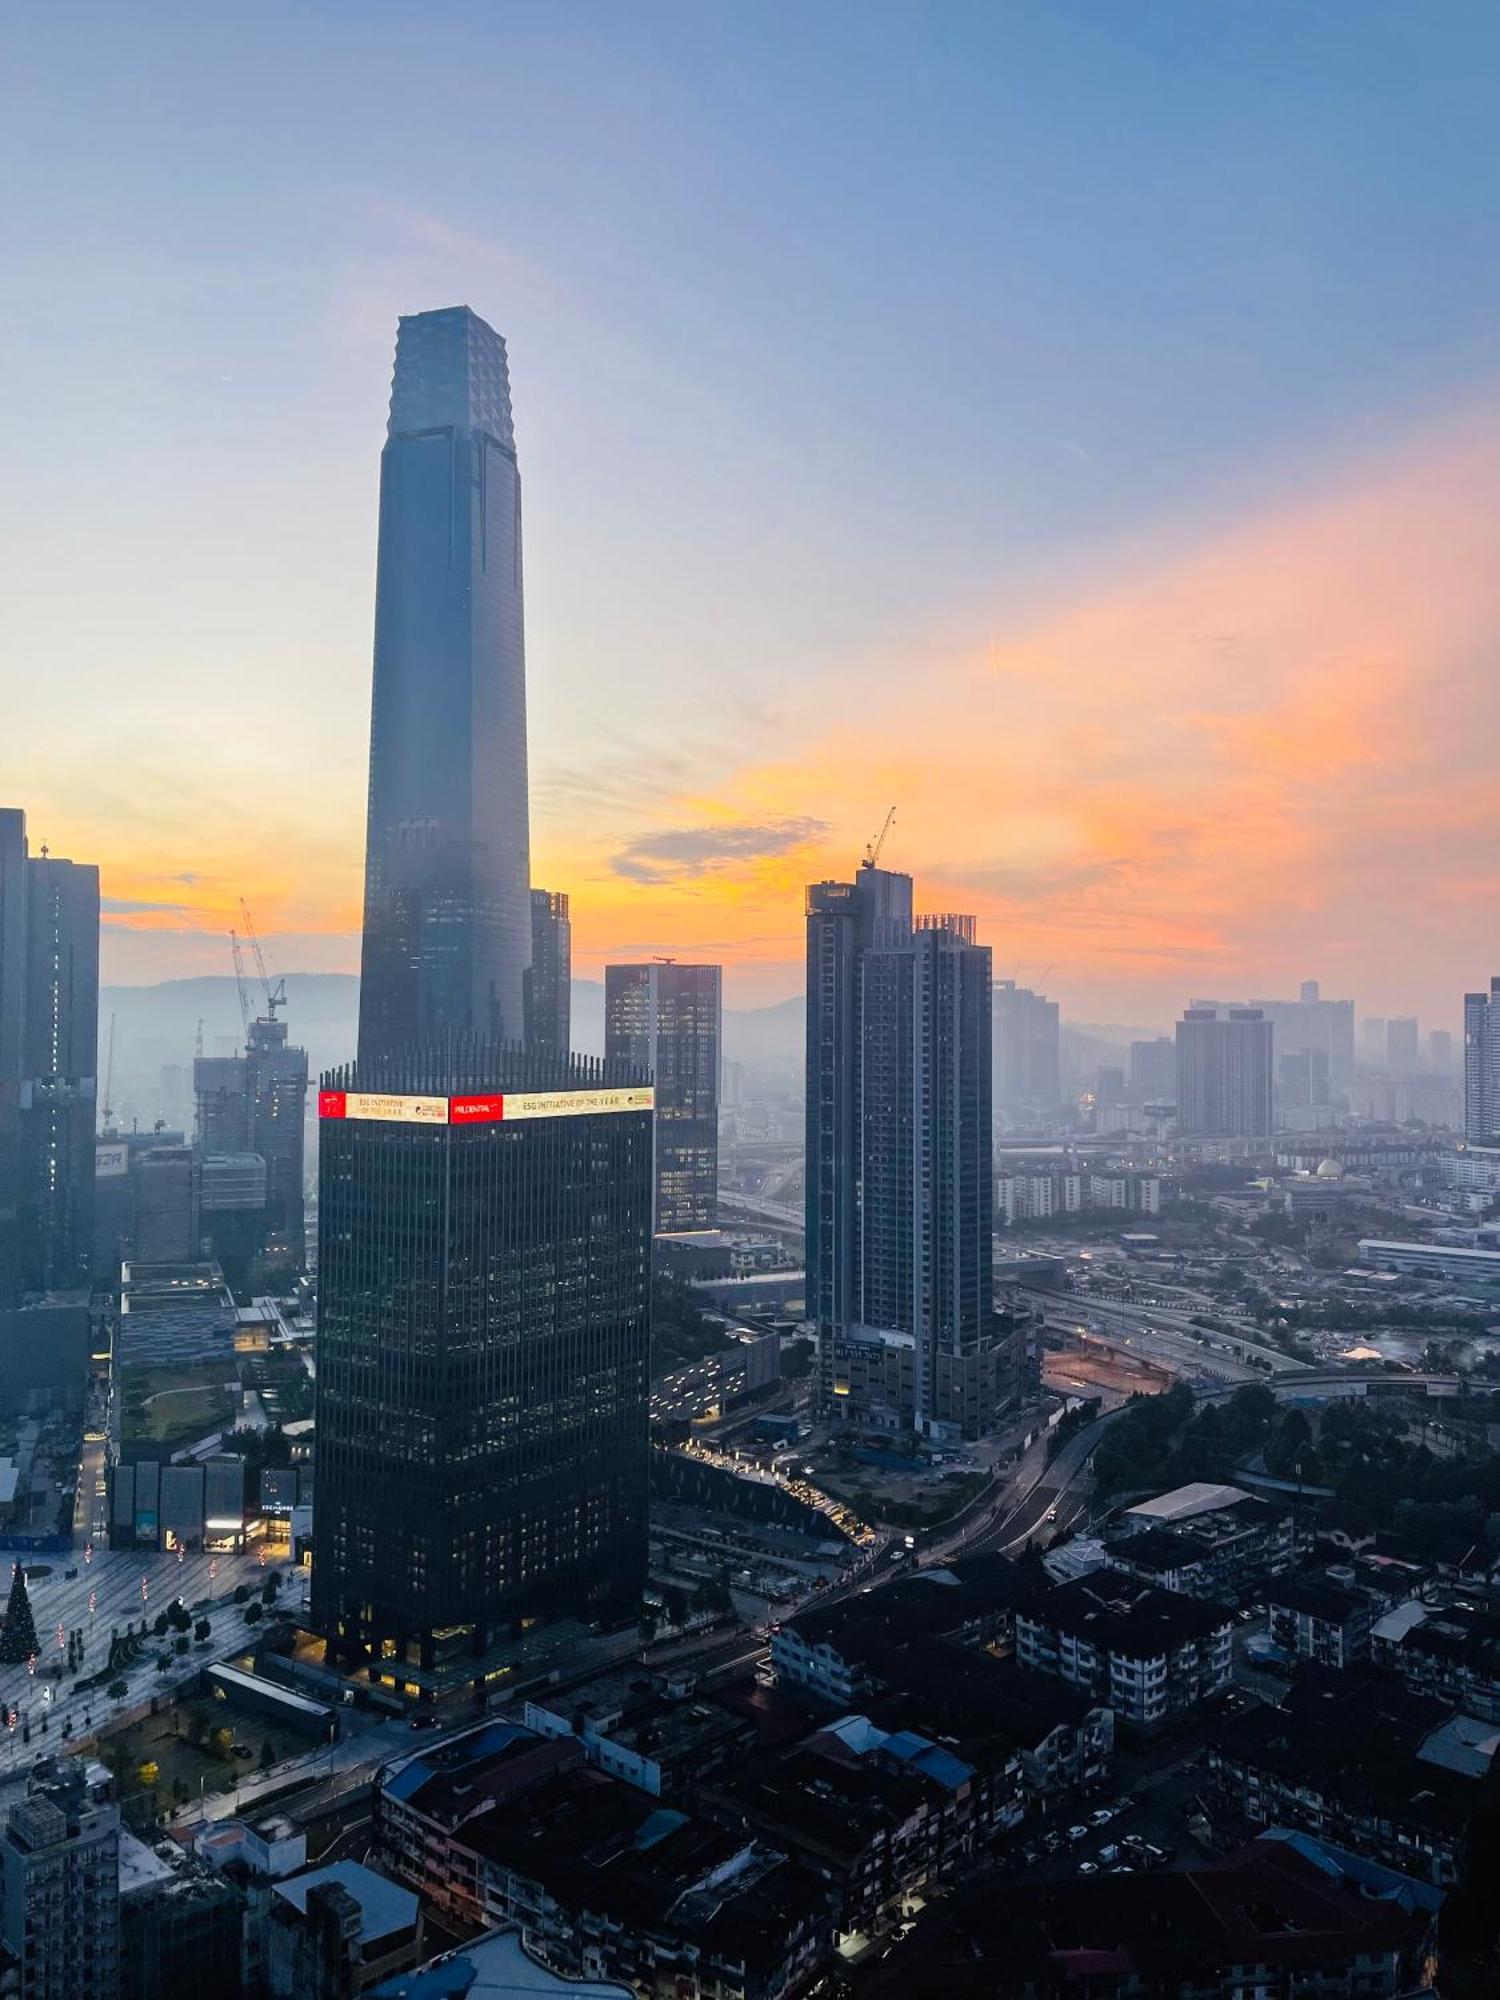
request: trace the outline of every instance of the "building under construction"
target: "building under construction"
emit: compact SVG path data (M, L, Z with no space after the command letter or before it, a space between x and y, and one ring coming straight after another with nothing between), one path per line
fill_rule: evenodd
M238 937L232 937L245 1037L243 1054L232 1057L195 1057L196 1143L206 1171L210 1160L237 1159L242 1168L251 1155L264 1161L264 1210L254 1232L259 1260L280 1269L300 1269L305 1261L304 1200L305 1117L308 1082L307 1051L289 1043L287 1025L277 1015L285 1003L285 982L269 980L252 926L249 932L265 997L264 1012L252 1016ZM234 1180L250 1185L242 1171Z

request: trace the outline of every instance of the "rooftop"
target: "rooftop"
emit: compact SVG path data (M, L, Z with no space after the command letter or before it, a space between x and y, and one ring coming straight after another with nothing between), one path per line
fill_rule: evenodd
M633 1988L610 1981L566 1978L551 1971L527 1951L521 1932L513 1928L488 1933L445 1953L428 1964L367 1989L367 2000L631 2000Z
M291 1877L275 1884L274 1894L305 1916L310 1891L331 1882L347 1891L360 1908L362 1942L371 1943L416 1926L420 1907L417 1895L360 1863L347 1859Z
M1207 1638L1231 1624L1233 1612L1216 1602L1162 1590L1117 1572L1102 1571L1066 1583L1035 1591L1021 1610L1025 1616L1109 1651L1129 1656L1149 1656Z
M1169 1491L1126 1510L1124 1518L1161 1524L1178 1523L1224 1508L1233 1506L1253 1497L1241 1488L1229 1485L1194 1482Z

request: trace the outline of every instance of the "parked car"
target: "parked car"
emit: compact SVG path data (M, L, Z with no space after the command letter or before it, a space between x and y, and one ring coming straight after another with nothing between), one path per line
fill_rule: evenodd
M1089 1814L1089 1822L1092 1826L1099 1827L1108 1824L1114 1816L1112 1810L1107 1807L1101 1807Z
M1076 1843L1088 1838L1089 1829L1086 1825L1079 1824L1068 1827L1067 1832L1067 1838L1070 1843Z

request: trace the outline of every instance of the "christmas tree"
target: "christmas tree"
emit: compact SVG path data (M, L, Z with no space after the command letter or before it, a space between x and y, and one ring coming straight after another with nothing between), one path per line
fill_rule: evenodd
M0 1664L11 1665L23 1664L39 1651L36 1628L22 1569L17 1563L13 1568L9 1598L3 1620L0 1624Z

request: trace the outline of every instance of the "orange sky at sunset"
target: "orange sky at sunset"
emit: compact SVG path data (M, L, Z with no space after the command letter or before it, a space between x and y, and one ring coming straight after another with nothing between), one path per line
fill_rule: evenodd
M718 735L651 758L629 743L573 765L556 729L533 742L534 880L573 892L576 971L594 975L608 956L652 951L723 958L736 1005L800 991L801 885L821 874L847 872L893 800L899 815L886 860L916 874L921 905L977 910L1000 976L1040 974L1074 1018L1165 1021L1188 996L1283 992L1308 975L1381 1011L1409 1008L1451 1022L1463 984L1486 980L1500 948L1491 916L1500 872L1494 805L1500 425L1488 415L1446 425L1384 463L1365 464L1254 518L1099 561L1097 576L1051 586L1027 609L935 607L941 637L895 636L880 659L839 659L772 716L724 715ZM283 970L355 968L363 805L363 731L320 779L313 756L237 798L207 767L198 790L102 794L90 813L76 770L40 769L27 782L35 837L78 855L108 855L105 977L130 981L228 968L223 936L245 892ZM531 601L533 677L545 607Z

